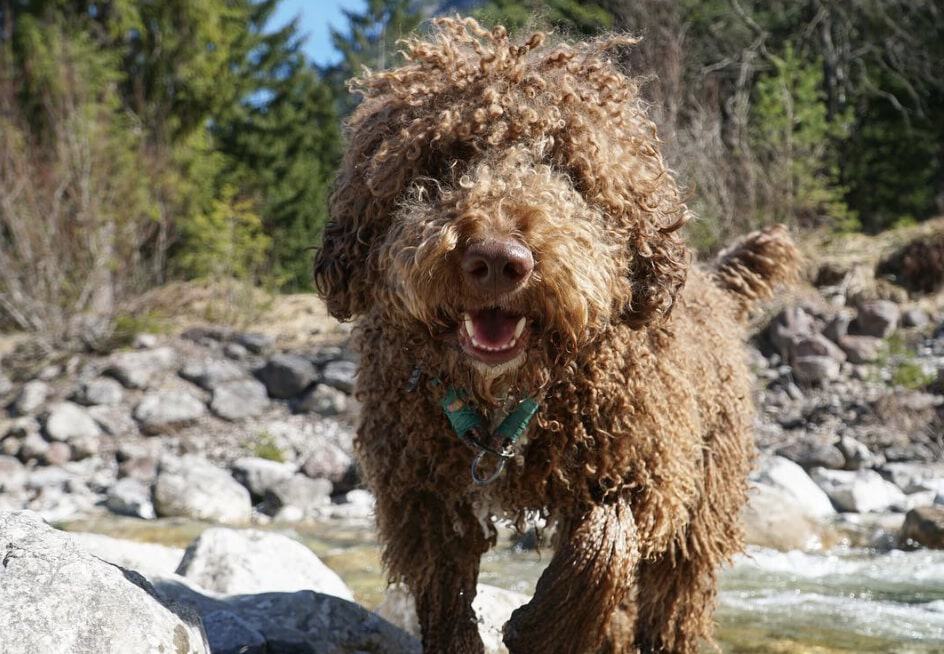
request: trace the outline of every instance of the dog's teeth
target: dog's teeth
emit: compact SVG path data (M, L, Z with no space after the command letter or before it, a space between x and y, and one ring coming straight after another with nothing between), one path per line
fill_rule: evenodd
M517 323L515 328L514 335L513 344L515 340L521 336L526 325L526 319L523 315Z
M472 338L474 343L474 325L471 317L467 312L464 316L464 326L467 334Z

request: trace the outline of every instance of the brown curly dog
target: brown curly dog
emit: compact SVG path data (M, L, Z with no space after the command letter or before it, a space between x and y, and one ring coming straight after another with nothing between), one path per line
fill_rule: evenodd
M539 33L516 45L500 27L488 32L472 20L437 19L431 39L406 42L407 64L354 82L365 97L349 122L349 142L314 271L317 287L338 319L355 319L363 418L356 439L359 459L372 492L390 580L406 582L415 597L426 652L454 654L483 652L472 604L481 555L495 542L494 516L519 523L538 513L555 524L554 553L530 603L515 611L504 631L510 652L695 652L701 639L711 640L717 567L742 546L738 525L752 453L751 404L740 324L752 303L795 269L797 254L784 229L754 233L728 252L711 271L693 266L678 232L689 216L639 97L637 84L607 59L607 50L631 42L619 37L547 50Z

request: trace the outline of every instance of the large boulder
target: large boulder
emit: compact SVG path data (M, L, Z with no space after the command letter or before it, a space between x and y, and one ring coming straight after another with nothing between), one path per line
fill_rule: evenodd
M526 595L484 584L478 584L473 604L478 624L478 629L484 645L484 654L507 654L508 651L502 640L502 629L514 610L526 603L529 599ZM407 589L400 585L388 588L381 604L377 607L376 612L385 619L415 636L420 637L420 629L414 599Z
M350 394L354 391L357 369L356 364L350 361L341 359L327 363L322 372L320 381L324 384L337 389L345 393Z
M299 654L420 654L422 649L418 640L375 614L348 600L307 590L290 593L266 593L220 598L211 597L177 577L155 581L155 586L162 595L194 609L203 617L213 654L260 654L280 652Z
M332 483L325 479L313 479L301 474L296 474L275 484L266 491L264 499L264 512L284 520L291 521L319 515L325 507L329 506L331 502L330 498L333 488Z
M829 518L836 513L829 498L800 466L785 458L778 456L770 456L761 458L756 469L751 475L752 481L779 489L806 515L816 518Z
M154 503L157 514L162 517L181 516L226 524L242 525L249 522L251 515L251 502L249 492L226 472L203 458L193 455L186 455L179 458L167 456L162 458L154 490Z
M810 472L812 478L829 497L839 510L853 512L881 512L893 510L902 510L906 505L906 498L898 487L882 478L878 473L872 470L863 470L851 471L817 468Z
M142 575L106 562L88 553L69 536L46 525L36 514L29 512L0 513L0 629L4 654L51 654L79 652L120 652L124 654L163 652L178 654L199 654L209 651L198 616L191 610L164 600Z
M206 407L203 402L189 393L182 391L160 391L146 393L134 411L134 417L140 424L142 431L152 434L168 431L191 423L206 414Z
M113 355L105 372L116 379L128 388L139 389L146 389L159 376L176 367L177 353L171 347L160 347L151 350L124 352Z
M279 354L272 357L262 368L257 371L257 376L265 385L270 396L279 399L289 399L298 395L316 380L318 375L316 367L307 359L300 356L288 354Z
M214 388L210 405L211 412L226 420L235 421L257 416L263 413L269 407L269 400L266 387L255 379L247 378L241 380L222 382Z
M139 572L150 578L154 576L168 576L174 574L184 554L184 549L157 544L126 540L93 533L74 532L69 536L87 552L109 563Z
M796 502L795 498L781 488L758 484L751 488L747 503L741 512L741 521L745 534L745 543L782 551L801 550L818 550L831 543L836 538L831 530L820 520L810 515Z
M336 573L331 570L308 548L299 542L280 534L251 530L237 530L222 528L212 528L203 532L187 549L176 572L203 588L224 595L241 595L253 593L288 592L311 590L353 601L353 594Z
M901 534L901 540L906 543L910 541L922 546L937 549L944 549L944 506L936 505L935 506L921 507L913 509L907 513Z

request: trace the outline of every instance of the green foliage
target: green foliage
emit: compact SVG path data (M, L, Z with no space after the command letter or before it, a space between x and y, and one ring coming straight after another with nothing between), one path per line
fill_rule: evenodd
M894 386L901 387L910 390L917 390L924 389L936 379L936 376L925 371L921 365L914 361L903 361L896 366L892 373L891 381Z
M331 30L331 41L341 56L339 63L328 68L324 73L337 94L339 114L346 115L356 106L356 99L345 92L347 81L362 73L364 69L381 70L403 62L396 41L409 36L420 24L421 19L412 0L366 0L364 11L343 10L348 22L347 31Z
M756 81L751 126L752 147L761 158L770 183L772 197L765 208L771 221L807 224L816 224L827 220L844 229L855 225L855 216L848 210L843 199L845 191L839 179L837 142L848 132L848 116L837 116L830 120L823 90L822 62L804 62L797 56L792 45L788 43L782 57L772 57L773 70Z
M285 458L284 454L278 446L274 438L270 433L264 431L259 434L254 442L250 446L253 456L277 462L284 462Z
M191 278L209 277L243 279L257 279L267 258L272 239L263 232L261 219L254 211L253 201L236 198L232 187L223 187L220 198L214 199L209 212L195 215L182 226L182 244L176 262L184 276Z
M936 375L926 371L918 360L913 346L900 334L894 334L887 338L880 351L878 360L876 362L876 373L873 377L873 381L877 381L877 370L885 368L891 370L890 383L894 386L900 387L910 390L919 390L925 388L936 380Z
M475 11L475 15L485 24L491 25L500 24L512 32L531 27L542 27L554 29L575 37L596 35L613 27L614 21L612 14L597 3L574 0L551 0L547 2L539 2L535 0L490 0Z

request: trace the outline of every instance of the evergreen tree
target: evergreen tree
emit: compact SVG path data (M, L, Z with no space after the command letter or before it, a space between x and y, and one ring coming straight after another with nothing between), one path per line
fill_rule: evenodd
M225 176L235 186L258 199L258 209L267 233L272 238L271 271L277 285L286 290L304 290L310 288L310 248L317 243L327 212L327 196L340 151L339 127L332 94L315 69L308 64L302 52L296 23L292 22L276 32L264 31L277 2L270 0L257 4L249 33L249 56L244 59L239 75L251 83L242 100L217 117L212 129L220 150L228 159Z

